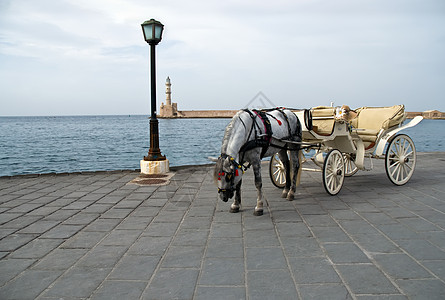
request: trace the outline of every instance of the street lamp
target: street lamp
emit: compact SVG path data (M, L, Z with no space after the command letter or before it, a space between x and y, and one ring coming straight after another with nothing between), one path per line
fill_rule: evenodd
M159 134L158 121L156 113L156 77L155 54L155 46L162 40L163 24L153 19L151 19L141 24L145 40L150 46L150 58L151 90L151 107L150 130L150 148L147 156L144 156L144 160L141 163L141 172L148 174L161 173L168 172L168 161L165 156L162 155L159 146Z

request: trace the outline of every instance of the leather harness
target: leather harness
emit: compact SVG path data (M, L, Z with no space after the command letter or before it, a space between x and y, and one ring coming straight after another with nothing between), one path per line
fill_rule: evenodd
M292 135L292 130L290 125L289 120L283 108L273 108L275 109L261 110L257 110L253 109L252 111L245 109L243 111L247 112L252 119L252 126L249 133L247 140L248 140L240 149L241 156L240 163L244 168L245 170L250 167L250 165L246 166L243 165L245 152L246 152L255 148L261 147L262 149L260 157L262 159L270 146L272 146L281 149L290 149L287 145L283 146L272 144L272 137L273 133L271 124L268 116L274 119L281 125L282 123L281 121L271 114L269 112L277 110L281 113L283 117L287 124L289 136L283 139L291 139ZM256 118L260 119L264 126L264 132L265 133L261 134L262 131L257 121L256 123ZM255 134L255 139L249 140L253 131ZM245 128L247 129L244 123L240 117L240 120Z
M248 140L240 149L241 157L239 163L235 161L235 158L224 153L217 159L225 159L229 158L230 162L233 166L234 171L218 172L218 180L220 180L223 175L226 181L231 183L229 188L223 189L218 188L218 193L223 192L233 192L235 188L233 185L234 177L238 175L238 169L241 169L243 173L250 167L250 163L246 166L244 163L244 156L246 152L255 148L261 147L262 149L260 158L262 159L270 146L276 147L276 148L289 150L287 143L283 146L272 144L272 127L268 116L276 120L281 127L282 122L268 112L278 110L282 115L287 124L289 136L283 139L292 139L292 130L290 126L289 120L283 108L274 108L276 109L262 110L256 110L254 109L251 111L247 109L242 110L249 114L253 121L249 133L247 140ZM256 122L256 118L260 119L264 126L264 130L261 129L260 125ZM247 127L241 118L239 119L247 131ZM249 140L253 132L255 133L255 139ZM265 132L261 135L262 130Z

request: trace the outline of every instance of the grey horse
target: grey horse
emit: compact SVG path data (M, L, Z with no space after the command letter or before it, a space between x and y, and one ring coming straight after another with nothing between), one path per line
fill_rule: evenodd
M261 158L278 154L286 169L286 184L282 193L282 197L293 201L295 191L299 165L298 159L300 148L298 144L290 143L285 141L301 142L302 131L299 119L292 111L284 109L273 109L262 111L244 109L237 112L226 128L221 148L221 154L216 163L214 174L214 178L220 198L225 202L235 196L234 202L231 204L230 211L234 213L239 211L241 202L241 193L242 175L247 168L252 166L257 190L257 203L253 214L258 216L263 214L261 167ZM289 170L292 165L292 179Z

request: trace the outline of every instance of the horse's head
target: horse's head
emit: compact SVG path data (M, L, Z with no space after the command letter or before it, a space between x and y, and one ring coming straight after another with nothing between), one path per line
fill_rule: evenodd
M222 154L218 159L215 168L214 172L214 176L215 184L217 185L219 194L221 199L226 203L229 199L233 197L236 189L236 186L240 181L243 173L242 166L236 162L234 158L228 155Z

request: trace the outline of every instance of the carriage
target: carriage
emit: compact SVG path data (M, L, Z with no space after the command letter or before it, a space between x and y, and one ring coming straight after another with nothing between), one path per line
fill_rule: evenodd
M330 195L337 195L342 188L345 176L351 176L359 170L371 170L373 161L370 159L370 166L365 166L365 158L381 158L385 160L386 173L391 182L397 185L403 185L412 177L416 162L416 152L414 144L407 134L398 134L401 130L414 126L422 120L421 116L416 117L408 123L403 125L406 115L403 104L389 107L363 107L352 111L348 106L337 107L318 106L308 110L293 110L282 108L276 108L264 110L255 110L243 109L236 114L226 128L221 147L221 154L216 161L213 177L221 199L225 202L234 197L230 212L238 212L240 208L242 175L252 165L257 193L257 204L253 213L258 216L263 214L261 163L262 158L270 156L269 174L274 185L283 189L281 196L289 201L293 200L298 185L304 159L303 151L306 151L319 169L314 169L322 172L323 186Z
M328 194L335 195L339 193L343 185L344 178L353 175L359 170L372 170L372 158L384 159L386 172L390 181L396 185L402 185L409 181L414 171L416 163L416 151L414 143L408 135L398 133L402 130L416 125L424 118L420 116L414 117L409 123L403 124L406 118L405 108L402 104L389 107L364 107L351 111L348 106L336 107L320 106L307 110L303 110L295 112L302 124L302 141L298 143L307 155L300 154L300 170L309 171L318 171L322 173L323 186ZM278 187L283 188L286 184L286 168L276 153L271 159L269 166L269 174L273 184ZM312 160L318 168L301 168L302 164L308 160ZM296 142L284 140L290 145ZM365 160L369 159L369 163L365 164Z

